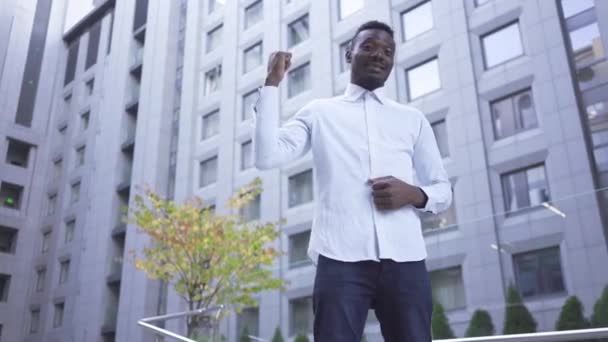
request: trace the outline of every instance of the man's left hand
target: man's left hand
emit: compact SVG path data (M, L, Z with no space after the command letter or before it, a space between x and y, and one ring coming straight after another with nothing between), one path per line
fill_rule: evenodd
M419 208L423 208L425 206L428 199L426 194L418 187L409 184L399 179L392 176L385 176L368 180L368 184L370 184L372 189L372 195L374 203L377 209L384 210L397 209L409 205Z

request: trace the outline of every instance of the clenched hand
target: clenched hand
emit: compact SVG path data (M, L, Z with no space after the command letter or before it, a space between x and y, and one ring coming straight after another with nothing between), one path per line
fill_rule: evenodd
M417 208L422 208L425 206L428 199L427 195L418 187L409 184L399 179L392 176L386 176L368 180L368 184L371 186L374 205L379 209L382 210L398 209L404 206L411 205Z

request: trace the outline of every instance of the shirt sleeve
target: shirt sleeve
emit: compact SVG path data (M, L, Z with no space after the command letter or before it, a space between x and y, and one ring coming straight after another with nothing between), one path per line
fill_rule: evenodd
M424 115L420 112L421 120L421 125L418 137L414 147L413 162L417 177L420 183L420 187L428 198L425 206L417 210L429 212L436 214L449 208L452 202L453 193L451 184L443 163L433 131L430 124Z
M270 86L266 86L259 89L259 97L253 109L253 143L255 166L261 170L269 169L279 167L302 156L310 150L311 140L310 117L311 112L309 104L301 109L281 127L279 127L280 117L278 106L279 91L278 87Z

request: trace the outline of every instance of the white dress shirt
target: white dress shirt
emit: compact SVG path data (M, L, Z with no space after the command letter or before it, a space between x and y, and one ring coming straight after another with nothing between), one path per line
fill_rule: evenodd
M372 92L350 83L343 95L325 99L312 100L279 128L279 91L277 87L268 86L260 88L260 96L255 106L253 144L256 167L261 170L279 167L303 155L312 148L313 162L315 170L314 215L308 254L316 265L319 254L341 261L353 261L391 259L400 262L426 259L426 250L417 209L435 213L448 209L452 200L452 190L431 126L423 113L412 107L398 103L385 97L381 87ZM383 176L393 176L421 188L428 197L426 207L419 209L409 206L391 210L379 210L375 208L368 179Z

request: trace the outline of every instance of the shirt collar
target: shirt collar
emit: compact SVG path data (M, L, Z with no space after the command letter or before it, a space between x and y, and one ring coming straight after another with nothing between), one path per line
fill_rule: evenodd
M373 98L375 98L379 103L384 104L386 100L384 93L384 87L379 87L372 91L368 91L368 90L358 85L351 83L349 83L346 88L343 97L345 100L353 102L358 101L364 94L368 92L372 94Z

